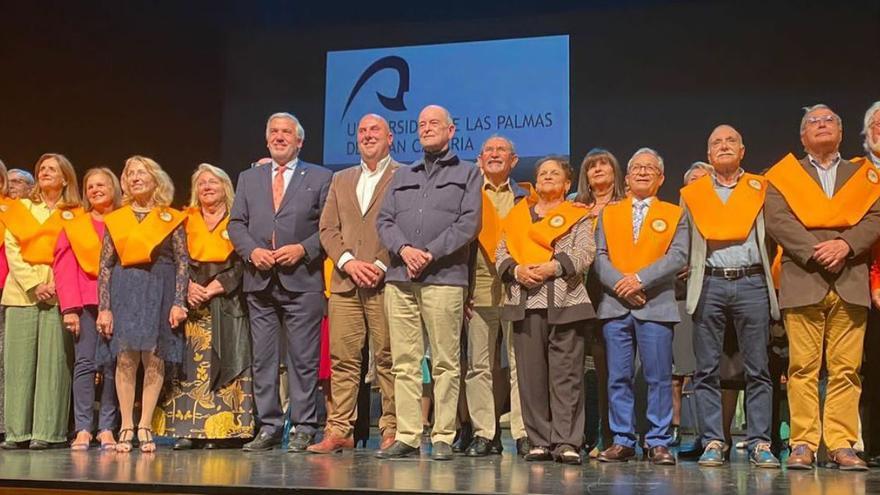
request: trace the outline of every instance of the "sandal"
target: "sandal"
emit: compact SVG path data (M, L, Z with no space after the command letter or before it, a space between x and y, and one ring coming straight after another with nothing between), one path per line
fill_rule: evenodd
M124 428L119 431L119 440L115 447L116 452L121 453L128 453L132 451L133 446L132 442L134 437L134 428Z
M545 447L534 447L529 450L529 452L524 456L524 460L529 461L546 461L552 459L552 455L549 449Z
M75 451L84 451L89 449L92 440L92 436L90 432L86 430L82 430L77 433L76 437L70 446L70 450Z
M97 438L100 443L100 450L104 451L109 450L115 450L117 443L113 435L112 431L108 430L103 430L97 434Z
M139 450L143 453L154 453L156 450L156 445L154 441L152 432L151 428L145 427L138 427L138 432ZM146 433L145 438L141 438L141 432Z
M572 447L567 445L562 447L556 457L556 461L563 464L578 465L582 464L581 455Z

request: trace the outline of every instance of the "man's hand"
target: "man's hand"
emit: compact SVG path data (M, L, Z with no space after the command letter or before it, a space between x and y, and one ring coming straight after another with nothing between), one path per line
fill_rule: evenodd
M264 248L255 248L251 253L250 260L259 271L266 271L272 268L275 264L275 258L272 251Z
M469 298L464 307L464 313L463 311L465 321L471 320L474 314L474 298Z
M276 264L284 266L292 266L299 262L304 257L305 253L304 247L300 244L292 244L288 245L285 245L278 248L272 252Z
M637 308L644 306L647 301L646 293L642 290L640 290L629 296L623 299L632 307Z
M543 284L543 280L537 272L536 274L535 265L517 265L514 270L514 275L517 282L529 289L536 288Z
M625 299L637 292L642 291L643 287L634 274L627 274L614 285L614 290L618 297Z
M411 246L406 246L400 250L400 255L407 267L407 272L410 279L414 279L419 277L423 271L433 259L432 255L429 252L418 249Z
M36 296L39 301L44 302L54 297L55 295L55 288L54 283L46 283L44 284L40 284L36 287L34 292Z
M348 261L343 265L343 269L352 279L359 288L375 288L382 278L384 273L380 268L373 264L359 260L353 259Z
M677 274L677 278L680 280L685 281L688 279L689 275L689 267L685 265Z
M75 339L79 337L78 336L80 331L80 319L78 314L74 313L67 313L63 315L63 325L66 330L72 333Z
M843 239L831 239L833 240L824 241L814 245L814 253L812 257L829 272L838 273L842 268L848 255L851 251L850 247Z

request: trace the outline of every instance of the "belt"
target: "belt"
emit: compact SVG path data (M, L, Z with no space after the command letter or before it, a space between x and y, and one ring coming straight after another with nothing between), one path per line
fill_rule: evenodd
M736 268L714 267L706 267L705 273L709 276L724 278L726 280L736 280L748 276L762 274L764 273L763 266L758 264L749 266Z

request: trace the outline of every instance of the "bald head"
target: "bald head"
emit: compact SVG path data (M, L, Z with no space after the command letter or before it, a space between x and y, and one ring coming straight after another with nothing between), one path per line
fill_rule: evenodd
M437 152L441 151L447 147L455 132L455 126L448 110L438 105L428 105L420 112L418 120L418 130L420 143L425 151L430 152Z
M707 154L709 162L715 170L721 175L726 175L734 173L739 168L745 152L742 136L733 126L723 124L718 126L713 130L708 139L708 150Z
M358 126L358 134L357 139L359 152L363 161L371 170L375 170L377 163L389 155L391 145L393 141L393 137L388 123L383 117L376 114L368 114L360 119Z

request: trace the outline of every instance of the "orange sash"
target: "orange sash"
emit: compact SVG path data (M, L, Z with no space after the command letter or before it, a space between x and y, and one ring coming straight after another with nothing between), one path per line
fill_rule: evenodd
M11 201L0 206L0 212L2 212L2 220L8 230L13 233L19 243L23 260L32 265L40 264L51 265L54 260L54 252L59 235L65 223L83 214L84 210L80 207L66 210L57 209L41 224L21 201Z
M788 154L768 171L766 176L771 184L778 189L797 218L806 228L835 228L850 227L857 224L868 210L880 197L880 175L874 166L868 161L863 163L847 182L829 199L821 187L809 174L792 154Z
M5 223L3 223L5 220L3 213L9 209L10 204L18 201L8 198L4 197L0 197L0 210L6 209L2 212L0 212L0 249L5 245L5 234L7 229Z
M185 215L181 212L172 208L155 208L139 223L131 206L127 205L105 216L105 224L110 233L122 266L132 266L151 262L153 250L185 219Z
M665 255L675 234L683 209L676 205L661 201L656 196L650 204L640 230L638 242L633 243L632 198L628 197L618 203L606 206L602 213L603 217L602 221L611 262L614 267L624 274L634 273L650 265Z
M324 292L326 298L329 299L331 294L331 289L330 291L331 283L332 273L334 269L334 263L330 257L325 257L323 265L323 275L324 283L325 287Z
M70 221L64 223L64 229L72 248L74 254L80 267L84 272L93 277L98 277L100 257L102 245L102 241L95 230L90 214L83 214Z
M713 180L710 176L706 176L681 189L681 196L688 208L695 224L700 233L706 240L725 241L740 241L747 238L757 216L763 206L766 193L766 179L762 176L746 173L738 181L726 203L723 203L714 188Z
M503 229L503 219L498 213L493 203L483 189L482 194L482 219L481 230L478 237L479 244L490 263L494 264L496 260L495 254ZM525 182L517 184L527 191L528 195L519 201L527 201L533 204L537 201L536 193L530 183Z
M201 262L225 262L233 251L233 245L230 240L227 228L229 219L228 215L219 222L213 231L209 230L199 208L193 207L185 210L186 218L185 228L189 255L192 259Z
M513 208L505 219L503 228L507 247L513 259L519 264L533 264L547 262L553 257L553 243L560 237L564 235L582 218L587 214L588 210L574 206L571 202L565 201L550 212L542 219L537 222L533 223L531 218L530 205L527 200L521 200Z

